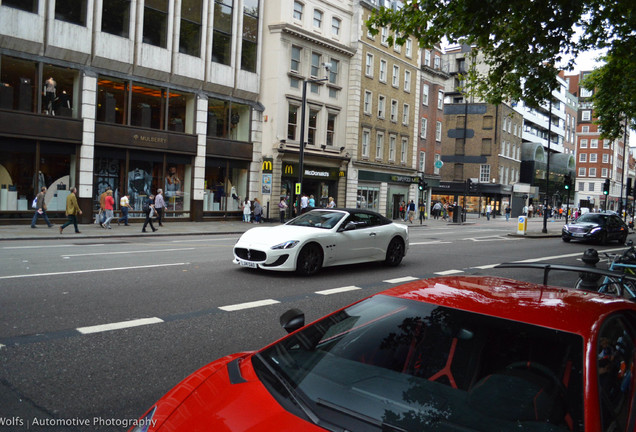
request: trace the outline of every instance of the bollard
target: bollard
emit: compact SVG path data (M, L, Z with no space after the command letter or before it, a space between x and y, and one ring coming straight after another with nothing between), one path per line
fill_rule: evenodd
M592 291L597 291L599 282L603 275L592 274L592 273L581 272L579 275L580 282L577 287L581 289ZM596 268L596 265L599 261L598 252L592 248L588 248L583 255L582 260L586 267Z

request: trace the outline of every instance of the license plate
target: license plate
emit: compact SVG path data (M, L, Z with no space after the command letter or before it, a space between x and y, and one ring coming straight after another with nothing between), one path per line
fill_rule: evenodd
M585 235L582 233L572 233L572 236L575 237L582 237Z
M240 266L242 266L252 268L257 268L257 264L255 262L247 261L239 259L238 262Z

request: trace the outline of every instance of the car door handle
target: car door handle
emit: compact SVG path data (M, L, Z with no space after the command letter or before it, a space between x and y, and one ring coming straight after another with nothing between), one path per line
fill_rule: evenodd
M370 236L374 236L378 235L374 232L373 232L368 235Z

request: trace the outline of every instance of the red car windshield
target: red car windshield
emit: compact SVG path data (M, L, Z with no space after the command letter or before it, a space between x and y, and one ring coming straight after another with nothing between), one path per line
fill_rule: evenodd
M374 430L583 431L583 341L580 336L536 326L410 300L378 295L325 318L259 353L253 361L256 372L271 393L285 408L319 424L324 422L346 430ZM284 403L288 398L296 403ZM294 393L286 398L284 392Z

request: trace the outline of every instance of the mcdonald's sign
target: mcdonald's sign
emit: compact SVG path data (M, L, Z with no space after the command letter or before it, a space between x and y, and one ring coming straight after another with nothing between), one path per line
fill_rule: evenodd
M264 158L262 164L262 172L265 173L273 173L273 158Z
M286 164L284 167L284 174L289 175L293 175L294 173L294 169L293 165L289 164Z

